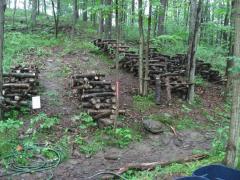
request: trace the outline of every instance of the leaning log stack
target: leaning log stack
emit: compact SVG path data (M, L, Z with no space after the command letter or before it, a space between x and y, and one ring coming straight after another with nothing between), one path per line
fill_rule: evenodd
M106 75L93 72L91 73L84 74L78 73L80 74L74 74L72 77L72 86L75 97L78 97L81 102L82 108L97 121L100 127L112 125L114 122L116 116L115 116L117 108L116 101L116 88L111 81L106 81L104 77Z
M172 93L179 95L183 98L186 99L188 88L190 84L186 79L187 61L187 54L177 54L174 56L164 55L158 52L157 47L150 47L149 50L149 63L148 67L149 71L149 76L148 80L151 85L155 85L156 89L165 89L167 93L167 99L170 100ZM118 45L116 40L106 39L98 39L93 41L93 42L99 49L108 54L110 58L114 58L117 51L117 47L120 55L119 64L121 68L137 76L138 76L139 64L139 54L136 52L130 50L129 46L128 46L121 42ZM196 73L202 76L206 80L210 82L217 83L225 83L222 77L218 71L213 69L210 63L207 63L201 60L196 60ZM143 65L144 67L147 60L143 59Z
M11 68L9 73L4 73L3 76L4 83L3 84L3 92L2 92L4 99L4 108L9 109L14 108L18 108L22 106L27 106L31 105L31 100L32 96L34 96L38 94L38 88L37 88L39 84L38 79L39 71L37 67L35 66L18 66Z

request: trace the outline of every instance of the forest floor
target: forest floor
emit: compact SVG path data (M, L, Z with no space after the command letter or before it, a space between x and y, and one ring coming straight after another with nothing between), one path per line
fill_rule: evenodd
M79 31L74 38L68 37L71 32L71 26L61 26L60 31L61 31L59 39L53 38L53 27L39 24L35 32L25 32L26 29L14 29L13 33L11 29L6 34L6 46L5 61L13 61L13 64L18 64L18 59L22 60L21 63L38 65L40 70L40 92L42 109L38 110L31 110L30 114L20 116L20 120L24 122L24 126L20 131L18 137L25 137L29 128L30 120L44 113L49 117L57 117L60 121L49 129L44 130L37 126L35 137L30 139L36 143L41 143L53 145L66 145L67 156L64 160L54 171L54 179L59 180L85 180L101 171L113 171L130 163L147 163L159 161L171 161L198 153L210 153L213 148L218 149L218 145L222 146L225 136L218 135L217 128L225 128L225 124L229 118L229 108L223 100L223 86L209 83L201 79L196 88L196 99L194 103L190 105L177 96L173 97L170 105L166 105L166 97L163 91L161 99L162 105L158 106L154 104L154 92L150 91L150 95L143 97L137 95L138 83L138 79L131 74L120 69L119 79L120 85L120 108L126 110L125 116L121 117L119 121L123 124L122 130L126 135L131 137L131 141L126 143L124 138L120 137L112 137L114 134L111 129L104 129L100 130L96 127L80 128L82 121L78 119L82 112L81 103L77 98L73 96L72 89L70 85L71 75L75 72L90 72L94 71L106 74L106 78L114 83L115 79L116 71L113 67L114 61L98 50L90 42L96 35L96 28L90 28L85 24L79 25ZM164 132L157 134L150 133L143 128L143 119L153 119L157 121L164 122L175 128L178 135L177 138L170 127L166 125ZM187 175L180 173L171 171L164 174L162 171L152 175L141 176L135 172L129 172L123 175L123 176L133 180L144 179L157 179L161 180L166 179L170 179L174 176ZM47 179L49 176L49 171L45 173L29 174L11 177L11 179L26 179L24 180ZM193 166L188 164L183 168L187 169ZM0 163L0 175L3 170ZM218 163L222 159L217 159ZM100 179L98 177L91 179Z
M199 102L190 106L183 101L176 97L170 106L166 105L157 106L153 104L146 108L141 109L141 107L135 99L137 92L137 78L126 72L120 70L120 108L128 110L124 119L124 126L134 130L141 136L138 140L134 141L126 148L110 147L112 146L104 147L95 153L89 155L79 152L79 148L73 140L69 140L70 157L54 170L54 178L59 180L62 179L86 179L100 171L112 171L133 162L144 163L159 161L171 161L183 157L191 156L195 151L209 151L217 129L212 129L217 122L212 122L210 117L215 116L215 110L220 111L224 109L221 96L222 88L221 86L209 84L203 87L198 87L197 91ZM72 120L74 116L79 115L81 111L80 106L80 102L72 96L72 91L69 84L70 80L70 75L74 72L79 72L95 71L107 74L107 79L115 81L115 70L112 68L113 64L111 60L104 56L82 51L62 55L63 47L57 46L45 50L51 51L51 55L46 58L40 58L34 55L26 56L26 59L30 64L38 62L41 66L40 80L41 90L42 109L38 111L33 111L32 114L37 114L41 111L46 113L49 116L58 116L61 122L49 133L44 135L43 142L47 140L53 143L58 141L67 134L68 136L73 137L79 134L81 130L76 126L76 122ZM179 137L175 137L170 128L166 128L163 133L157 134L152 134L145 131L142 125L142 120L146 117L153 115L157 116L163 114L170 114L178 132ZM47 174L22 175L15 179L43 179ZM93 137L90 130L86 141L91 142ZM170 179L172 175L164 177L156 177L156 179ZM109 137L102 136L108 140Z

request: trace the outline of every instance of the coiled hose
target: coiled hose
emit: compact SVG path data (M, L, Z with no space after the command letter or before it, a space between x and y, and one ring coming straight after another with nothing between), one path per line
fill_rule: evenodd
M6 162L7 172L3 174L0 174L0 178L12 176L18 176L24 174L41 173L45 173L49 172L50 174L48 178L47 179L49 180L53 178L53 169L57 167L62 161L64 156L64 153L62 149L58 147L47 147L41 144L34 144L34 145L26 147L25 147L20 151L14 150L12 153L8 154L3 158L4 162ZM24 157L24 156L28 156L32 153L31 158L30 156L31 163L26 164L28 165L23 165L18 163L17 160ZM45 158L42 153L44 152L42 151L48 152L50 153L52 158L50 159Z

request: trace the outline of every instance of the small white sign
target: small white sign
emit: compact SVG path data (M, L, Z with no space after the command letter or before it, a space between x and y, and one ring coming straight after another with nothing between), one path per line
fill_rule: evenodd
M41 107L40 96L34 96L36 97L32 97L32 109L40 109Z

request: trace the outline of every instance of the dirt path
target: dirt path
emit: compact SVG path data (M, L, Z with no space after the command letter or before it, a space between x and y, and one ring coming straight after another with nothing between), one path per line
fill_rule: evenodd
M114 148L107 149L106 151L100 152L90 158L86 158L83 156L76 158L72 158L60 165L56 170L54 174L55 179L62 180L70 179L73 180L85 180L89 177L101 171L109 171L120 168L128 163L136 162L140 163L145 162L165 161L169 161L188 156L192 155L193 150L208 150L210 147L211 137L211 133L186 131L182 133L182 141L178 141L177 139L173 137L171 133L166 133L159 135L150 135L141 142L137 142L130 145L129 148L121 150ZM97 177L93 179L100 179Z
M140 142L136 142L132 144L126 149L109 148L91 157L87 157L83 155L72 157L57 168L54 174L55 179L86 179L89 177L102 170L112 170L120 167L128 163L135 162L151 162L160 160L164 161L173 160L179 157L183 157L191 155L195 149L202 149L206 150L210 148L210 144L212 135L205 132L200 132L186 131L182 133L181 141L177 140L172 134L173 133L166 132L160 135L148 135ZM41 75L41 82L44 87L45 96L43 96L43 101L44 111L61 115L63 121L79 112L77 100L74 104L68 92L66 93L67 88L66 79L60 76L56 76L63 66L66 65L75 71L79 71L84 72L93 70L103 72L107 74L107 79L114 80L114 70L111 69L109 64L105 63L95 56L88 54L83 54L79 53L72 56L66 56L59 60L55 59L45 62L46 68ZM120 77L121 107L130 110L132 109L132 96L136 93L137 83L137 79L130 74L122 72L120 72ZM55 97L58 105L54 106L54 95ZM95 59L94 63L92 63L92 59ZM116 159L114 160L108 160L110 159Z
M139 162L170 161L180 157L186 157L192 155L193 150L206 150L210 149L213 133L190 130L180 132L181 136L181 140L176 139L173 135L174 134L167 129L164 133L157 135L146 134L140 142L133 142L127 149L108 148L90 157L87 157L83 154L72 156L58 167L56 169L54 173L54 179L61 180L84 180L100 171L112 170L123 166L132 162ZM114 80L114 72L116 71L111 69L111 65L103 61L95 55L80 52L73 55L64 56L60 58L56 55L43 61L45 69L41 70L40 83L43 89L42 98L42 110L49 115L58 115L61 119L61 128L57 131L64 131L64 128L67 128L71 126L71 117L80 113L79 105L80 103L75 99L71 97L71 90L68 85L69 80L69 76L72 72L81 71L81 72L94 71L102 72L107 74L107 79ZM137 83L137 79L130 74L122 71L120 73L120 90L121 96L120 100L121 108L127 109L131 115L129 121L134 124L134 123L141 124L141 119L138 119L138 115L134 116L135 112L133 110L133 95L136 94ZM152 112L173 112L177 109L166 107L156 107ZM43 179L44 175L25 175L20 177L27 180L36 179ZM56 54L61 50L57 50ZM146 112L148 114L152 113L150 112Z

